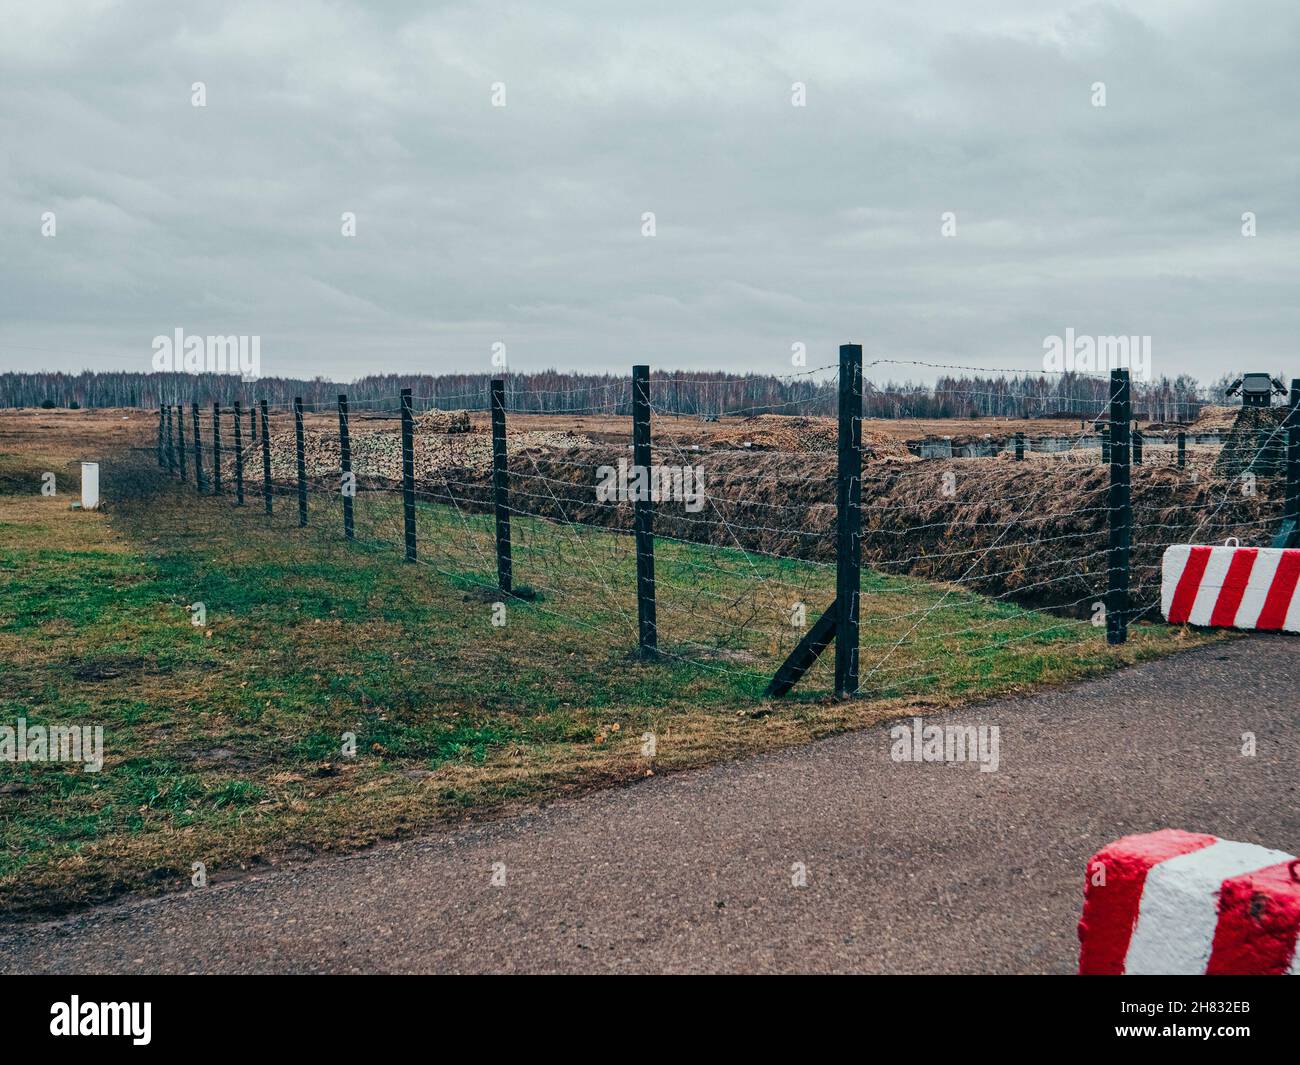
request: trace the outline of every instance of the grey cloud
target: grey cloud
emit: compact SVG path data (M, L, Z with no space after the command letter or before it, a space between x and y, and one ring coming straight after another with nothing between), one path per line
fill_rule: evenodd
M1300 154L1294 49L1300 14L1291 3L943 3L916 5L659 4L638 13L613 6L280 4L5 5L0 52L0 368L148 368L150 338L180 326L192 333L260 333L264 372L349 377L372 371L487 369L492 341L507 341L513 368L622 368L635 357L663 367L784 370L796 339L825 362L841 340L862 340L871 356L1037 369L1048 333L1151 334L1156 372L1217 374L1292 358L1298 274L1295 180ZM1240 214L1258 212L1259 237L1240 237ZM958 236L940 237L940 212L957 212ZM58 237L40 237L41 212L57 212ZM790 107L791 82L807 83L808 107ZM341 212L359 216L355 240L339 235ZM208 107L190 107L191 82L206 82ZM1106 82L1108 107L1089 105L1091 82ZM507 108L489 106L493 81L507 84ZM658 236L640 236L641 212L656 212Z

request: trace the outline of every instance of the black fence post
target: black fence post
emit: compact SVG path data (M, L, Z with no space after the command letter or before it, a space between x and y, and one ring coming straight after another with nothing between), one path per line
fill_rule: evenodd
M166 412L166 467L169 473L174 472L175 466L175 450L173 420L170 406Z
M510 512L508 502L508 468L506 438L506 415L504 401L504 380L494 378L490 383L490 401L493 444L493 482L496 540L497 575L499 589L506 594L512 594L512 565Z
M355 489L355 479L349 487L348 476L352 471L349 425L349 417L348 400L346 394L339 394L338 399L338 416L339 422L341 482L340 487L342 502L344 535L347 540L355 539L353 500Z
M212 495L220 495L222 491L221 482L221 464L220 409L220 403L213 402L213 454Z
M233 404L234 418L235 475L236 483L236 506L244 506L244 489L243 443L242 436L242 410L240 400L235 400Z
M175 422L172 418L172 411L169 407L166 413L166 470L169 474L175 471Z
M183 483L187 481L186 445L184 433L184 410L182 405L178 404L174 407L177 438L177 454L180 479Z
M1108 465L1111 460L1111 437L1109 424L1100 427L1099 433L1101 445L1101 460L1103 465Z
M305 527L308 523L307 491L303 418L303 406L301 397L295 397L293 403L295 426L299 527Z
M862 346L855 344L840 345L837 495L837 543L836 600L839 614L835 637L835 694L842 697L856 695L859 685L859 608L861 573L860 507L862 462L861 429L862 401Z
M192 421L194 436L194 462L196 490L201 493L203 489L203 479L202 454L200 424L200 411L198 401L192 401Z
M635 480L645 489L634 497L633 503L636 550L639 653L651 658L657 654L657 619L654 562L654 535L653 528L654 506L650 488L650 469L652 465L651 436L651 418L649 394L649 365L634 365L632 409L633 419L633 465L642 474Z
M1143 447L1144 439L1143 435L1139 429L1134 428L1131 439L1132 445L1132 456L1134 465L1143 463Z
M160 468L165 468L164 443L165 422L167 415L167 405L160 403L159 412L159 421L157 439L157 452L158 464Z
M1286 457L1286 491L1284 515L1284 521L1289 520L1293 522L1293 528L1300 527L1300 379L1292 379L1290 384L1289 409L1286 418L1287 424Z
M262 459L263 471L263 489L265 513L269 517L273 513L271 470L268 424L267 402L264 398L260 403Z
M414 563L417 559L415 492L414 487L414 460L412 390L404 387L401 391L401 438L405 560Z
M1025 434L1019 430L1015 435L1015 457L1016 461L1023 461L1025 452Z
M1132 526L1130 452L1131 394L1128 370L1116 369L1111 372L1111 390L1110 429L1112 435L1110 453L1108 590L1107 595L1107 638L1110 645L1124 644L1127 639L1130 555Z
M1177 466L1184 469L1186 465L1186 432L1180 431L1177 435Z

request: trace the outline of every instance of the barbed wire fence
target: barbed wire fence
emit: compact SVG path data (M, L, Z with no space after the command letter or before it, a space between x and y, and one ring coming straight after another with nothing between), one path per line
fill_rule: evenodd
M799 684L811 692L880 696L924 692L957 655L974 675L1010 658L1030 659L1084 625L1113 645L1159 608L1160 555L1169 544L1225 539L1289 545L1300 513L1300 381L1283 416L1225 471L1205 446L1189 445L1184 431L1158 438L1134 432L1128 371L1110 374L1108 400L1081 420L1079 432L1040 451L1022 430L998 440L977 436L963 448L931 462L865 418L862 347L844 345L838 363L805 371L808 398L708 413L726 406L715 393L730 383L652 376L647 365L589 395L595 401L557 416L537 412L563 397L521 397L501 378L483 394L420 396L410 390L357 402L165 406L159 410L157 464L177 480L276 522L322 530L430 570L492 609L523 603L548 622L580 626L605 646L623 646L631 656L737 675L756 693L778 698ZM839 397L837 420L805 414L828 387ZM953 389L952 402L975 408L978 396Z

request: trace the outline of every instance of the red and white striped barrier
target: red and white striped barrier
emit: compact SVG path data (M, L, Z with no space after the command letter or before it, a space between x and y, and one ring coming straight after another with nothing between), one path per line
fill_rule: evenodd
M1163 556L1161 594L1163 615L1169 623L1246 629L1300 632L1300 595L1295 594L1300 577L1300 548L1283 549L1225 546L1174 545L1167 548Z
M1169 829L1124 837L1102 849L1088 863L1083 914L1078 927L1081 946L1079 969L1081 974L1209 974L1300 975L1300 952L1296 949L1300 927L1300 863L1290 855L1256 845L1220 839L1214 836Z

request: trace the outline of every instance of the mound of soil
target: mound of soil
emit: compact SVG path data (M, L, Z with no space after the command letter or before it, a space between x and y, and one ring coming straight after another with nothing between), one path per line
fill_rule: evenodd
M736 421L723 421L710 437L710 446L717 449L744 449L801 453L836 452L838 443L838 421L832 418L761 414ZM909 458L906 444L863 426L862 436L863 452L872 458Z
M1204 433L1227 430L1232 428L1242 408L1238 406L1207 405L1201 409L1196 419L1191 425L1192 430L1199 433Z
M414 440L415 479L433 478L445 469L467 469L490 473L492 462L492 442L490 434L458 431L446 433L424 432L417 428ZM360 483L401 482L401 431L394 429L352 432L350 439L353 469ZM304 435L305 466L309 480L335 479L342 467L338 434L307 430ZM507 434L507 455L531 450L580 449L592 446L592 441L578 433L552 431L520 431ZM297 475L296 438L293 431L270 433L271 470L274 481L294 481ZM244 448L245 478L261 479L260 443ZM223 479L233 479L234 463L233 449L223 451Z
M435 409L431 409L414 418L415 432L420 433L467 433L471 431L470 413L465 410L448 411Z
M996 457L922 461L907 454L901 441L882 441L891 458L867 453L862 469L862 544L864 564L888 574L914 575L1029 604L1089 610L1107 589L1109 472L1095 449L1051 455L1031 452L1019 463L1007 453ZM654 448L654 464L702 467L705 497L698 509L681 500L661 500L656 505L655 530L658 536L829 564L835 560L836 457L831 419L781 419L775 425L759 417L740 436L787 444L785 449L667 445ZM1169 543L1218 543L1233 535L1246 544L1268 543L1281 511L1282 478L1260 477L1255 497L1242 493L1240 480L1211 472L1209 455L1189 448L1189 469L1174 469L1171 447L1160 454L1149 445L1145 464L1133 466L1133 534L1130 600L1139 611L1158 605L1161 555ZM632 459L628 445L597 444L581 434L526 430L508 435L511 504L517 511L564 523L573 522L631 531L632 503L597 499L598 469ZM490 435L421 433L416 444L417 486L423 497L478 512L492 511ZM400 477L400 436L389 429L353 435L354 469L363 488L392 488ZM307 468L312 481L333 488L339 467L338 442L334 435L309 433ZM275 480L292 484L296 469L293 433L272 433L272 467ZM260 475L260 456L250 449L245 466L251 481Z
M1249 471L1257 475L1279 473L1284 469L1286 454L1286 432L1281 428L1287 412L1286 407L1241 407L1224 441L1215 469L1220 476L1235 477Z
M1085 613L1106 592L1108 564L1108 468L1094 462L1008 461L996 458L949 461L869 461L863 466L862 523L863 562L886 573L914 575L1033 605L1069 606ZM656 535L831 564L835 553L835 455L816 453L800 454L729 452L691 452L692 457L655 452L655 463L699 462L704 468L705 503L696 513L677 501L661 501L655 508ZM1158 605L1161 555L1173 543L1216 543L1234 535L1246 544L1268 542L1280 511L1283 483L1261 479L1257 497L1243 496L1238 482L1208 477L1198 471L1146 465L1133 467L1133 544L1131 562L1131 603L1141 611ZM625 531L632 529L631 503L596 501L596 468L628 457L626 450L597 447L521 454L510 460L512 504L520 510L558 521L598 525ZM490 476L467 471L422 485L435 499L484 512L491 509Z

